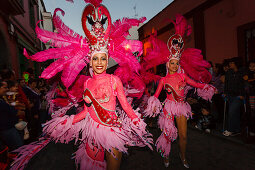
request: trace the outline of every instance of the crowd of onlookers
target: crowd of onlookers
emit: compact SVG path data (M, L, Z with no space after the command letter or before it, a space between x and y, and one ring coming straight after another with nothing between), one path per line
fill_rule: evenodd
M43 79L34 79L33 72L27 73L27 78L17 79L14 71L9 69L4 69L0 71L0 138L0 167L4 169L4 166L8 166L8 161L12 159L16 155L10 152L14 150L25 144L27 144L38 139L41 134L42 127L42 123L45 123L48 118L48 114L46 110L45 103L45 95L48 90L47 86Z
M210 64L213 66L208 70L211 72L212 76L211 84L216 88L218 92L213 97L211 102L205 101L197 96L193 93L189 93L187 99L191 106L194 112L193 120L192 120L196 128L209 132L213 129L223 130L223 136L233 136L243 133L247 133L243 135L255 137L255 133L255 75L255 61L250 61L246 67L242 65L241 59L237 57L233 58L227 59L221 64L220 63Z

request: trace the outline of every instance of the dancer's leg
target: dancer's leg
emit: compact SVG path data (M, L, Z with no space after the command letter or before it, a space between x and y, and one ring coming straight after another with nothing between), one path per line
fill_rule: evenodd
M107 152L106 153L107 169L108 170L119 170L122 156L122 152L117 151L119 150L113 149L112 150L114 154L115 154L116 158L113 157L111 153Z
M176 118L177 125L179 138L180 155L182 160L186 160L186 152L187 136L187 120L185 116L180 116Z

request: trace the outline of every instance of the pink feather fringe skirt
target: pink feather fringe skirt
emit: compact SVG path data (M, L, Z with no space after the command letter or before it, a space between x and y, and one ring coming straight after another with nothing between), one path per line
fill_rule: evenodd
M186 102L178 102L167 99L164 102L164 108L169 115L172 115L176 117L183 116L185 116L188 120L188 118L192 117L192 114L190 105Z
M104 152L105 150L112 154L115 158L114 152L113 154L112 149L116 149L121 152L127 153L127 146L138 146L142 147L147 145L148 147L152 149L151 145L153 142L152 135L145 130L146 126L142 119L139 119L138 123L135 125L129 117L128 118L123 110L119 118L122 123L121 127L110 126L106 126L99 123L93 120L89 113L85 116L87 117L73 125L72 126L73 116L69 116L57 117L46 123L46 125L44 128L44 132L51 136L55 141L59 141L63 143L66 143L74 139L82 142L74 157L76 162L76 164L80 164L80 169L105 169L106 165L104 159ZM64 120L68 120L65 124L61 124ZM135 112L140 118L140 114L136 111Z

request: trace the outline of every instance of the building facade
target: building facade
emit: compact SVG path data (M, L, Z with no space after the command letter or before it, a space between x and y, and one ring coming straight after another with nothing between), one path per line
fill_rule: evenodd
M37 21L43 17L42 13L46 11L42 0L5 0L0 2L0 52L0 68L9 68L13 69L16 73L19 78L25 70L32 67L37 75L41 72L40 64L30 61L23 55L23 50L25 47L30 55L34 54L39 51L45 49L45 46L41 44L35 33L35 28ZM44 27L41 24L40 27Z
M157 31L158 38L166 42L170 36L174 33L174 26L167 19L174 19L177 13L184 15L187 19L193 30L191 36L185 39L185 47L193 47L201 49L205 59L214 63L222 63L224 59L240 56L242 58L244 63L255 59L255 9L254 11L255 1L247 0L175 0L139 29L139 38L145 43L145 48L150 45L146 41L150 34L155 30Z

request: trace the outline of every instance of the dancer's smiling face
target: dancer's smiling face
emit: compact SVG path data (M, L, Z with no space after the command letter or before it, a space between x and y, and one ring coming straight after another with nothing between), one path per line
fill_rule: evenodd
M98 53L94 55L91 60L91 64L94 74L97 75L102 73L107 69L108 59L107 55L104 53Z
M171 59L168 63L168 68L169 74L171 74L176 73L179 67L179 60L173 59Z

